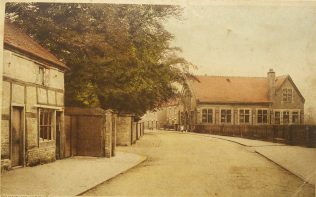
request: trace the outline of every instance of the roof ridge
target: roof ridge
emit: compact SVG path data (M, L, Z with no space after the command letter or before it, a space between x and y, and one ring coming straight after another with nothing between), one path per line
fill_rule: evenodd
M196 77L217 77L221 78L230 77L234 77L238 78L236 77L243 78L267 78L265 77L251 76L239 76L225 75L205 75L207 76L203 75L196 75Z

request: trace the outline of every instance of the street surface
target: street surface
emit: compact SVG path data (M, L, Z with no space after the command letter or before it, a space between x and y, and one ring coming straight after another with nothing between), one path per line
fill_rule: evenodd
M135 145L131 147L118 147L118 150L140 154L149 157L146 161L134 168L90 190L82 195L94 196L98 195L107 196L278 196L302 196L306 197L315 195L315 190L313 185L307 184L297 177L256 153L251 148L227 141L199 135L193 135L188 133L168 132L156 132L148 133Z

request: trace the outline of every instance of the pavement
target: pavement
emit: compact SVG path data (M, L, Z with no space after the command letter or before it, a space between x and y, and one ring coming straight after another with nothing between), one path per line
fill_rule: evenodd
M297 146L291 146L279 143L275 143L263 141L247 139L236 137L223 136L203 134L196 134L199 135L204 135L209 137L214 138L220 139L236 143L248 147L250 147L252 151L256 152L285 169L297 176L306 182L315 185L316 179L316 148L309 148ZM189 134L195 134L194 132Z
M5 172L1 174L1 196L10 195L20 195L69 196L73 196L78 195L120 174L121 174L146 160L146 157L136 154L121 152L117 152L115 157L109 158L85 157L73 157L38 166L20 168Z

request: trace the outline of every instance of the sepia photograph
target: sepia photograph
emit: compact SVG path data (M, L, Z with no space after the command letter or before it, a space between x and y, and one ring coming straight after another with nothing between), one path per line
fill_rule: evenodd
M1 126L1 196L90 196L221 197L316 197L315 183L316 179L316 1L266 1L164 0L85 0L45 0L6 0L0 3L0 44L1 78L0 82Z

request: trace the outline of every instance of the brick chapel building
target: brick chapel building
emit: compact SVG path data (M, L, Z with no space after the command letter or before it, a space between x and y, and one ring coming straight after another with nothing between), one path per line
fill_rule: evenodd
M195 125L211 124L218 125L224 124L233 125L255 125L278 124L282 125L293 124L304 124L304 106L305 100L297 87L289 75L277 76L271 68L265 77L250 77L216 76L197 76L198 81L189 81L189 90L183 92L183 106L180 115L180 124L185 126L188 129L193 129Z

